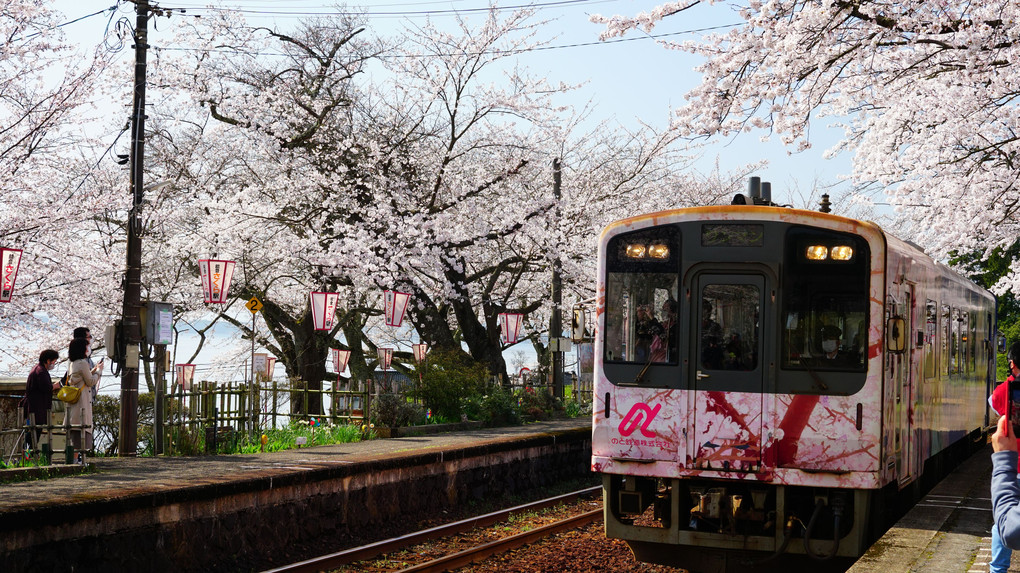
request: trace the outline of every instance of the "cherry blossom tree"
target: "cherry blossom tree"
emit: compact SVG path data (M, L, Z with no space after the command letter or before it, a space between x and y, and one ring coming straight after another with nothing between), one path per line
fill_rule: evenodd
M688 94L689 104L676 111L675 126L682 135L695 138L722 137L745 131L758 131L765 137L778 136L782 144L801 151L811 145L811 126L827 120L843 128L844 138L830 153L854 153L852 178L860 192L883 191L897 208L907 235L942 258L954 249L984 252L1008 248L1018 236L1020 200L1017 163L1020 71L1012 64L1017 58L1020 4L910 0L892 3L867 0L754 0L737 4L730 12L741 25L688 42L663 42L666 47L703 56L702 82ZM603 37L615 37L636 29L649 31L665 18L677 18L694 9L730 9L728 3L687 0L665 3L635 16L593 17L606 25ZM1020 264L1014 261L1013 270L998 282L996 290L1020 295Z
M624 138L601 127L578 137L580 121L552 103L552 96L565 90L505 63L512 52L534 45L530 13L523 11L501 20L493 13L475 28L462 21L457 35L426 25L407 33L402 51L388 51L351 18L314 21L289 34L247 27L233 16L182 32L196 47L191 58L163 62L154 73L153 85L189 97L154 120L153 168L176 183L167 189L175 204L158 214L168 261L213 252L241 260L234 287L241 298L259 295L272 338L264 340L293 374L314 384L324 378L328 347L350 347L352 372L360 379L370 376L378 343L395 335L380 324L382 290L394 287L414 295L408 317L418 337L438 349L462 348L497 374L505 372L496 316L505 309L536 313L548 305L548 272L553 258L587 259L589 267L565 265L567 282L591 290L591 255L598 230L613 216L664 207L696 192L693 184L680 182L673 135L641 129ZM333 332L312 332L307 299L310 289L341 292L342 309ZM552 196L552 159L563 156L571 170L559 203ZM362 70L379 56L388 66L384 82L365 82ZM225 317L243 329L245 324L227 313ZM700 199L718 197L718 188Z
M74 50L59 27L62 17L37 0L0 0L0 33L4 47L0 51L0 169L5 174L0 180L0 245L24 250L12 301L0 305L8 357L19 364L33 363L43 347L65 348L74 326L85 325L101 330L102 324L83 320L109 316L113 307L106 291L117 275L103 260L102 246L89 247L81 240L103 225L103 215L112 201L81 187L82 179L68 167L68 160L84 159L95 142L82 135L82 128L97 117L89 104L101 89L97 85L110 61L110 53L104 49L82 52Z
M555 97L571 88L531 76L513 64L512 53L535 45L532 17L526 10L500 19L494 11L478 23L461 22L453 33L427 25L408 31L398 48L373 37L355 16L312 19L287 32L249 26L238 15L225 11L216 18L178 23L179 36L167 44L187 48L150 59L143 231L143 299L172 302L177 320L194 326L200 335L222 320L277 355L290 376L317 387L325 377L329 348L350 348L352 377L362 381L373 376L376 348L423 340L435 349L463 351L498 375L506 372L496 316L505 309L530 314L529 340L538 344L550 314L549 275L553 262L561 264L566 292L585 299L593 294L594 252L599 231L611 220L641 212L722 201L741 187L744 173L691 176L689 159L676 146L677 132L597 124L555 103ZM46 280L30 278L22 329L45 323L99 326L119 312L128 195L126 170L110 158L127 145L114 139L124 126L118 121L104 141L63 150L36 174L38 187L52 187L64 226L46 226L24 241L51 245ZM229 305L202 304L196 260L213 257L238 261ZM314 290L339 292L341 307L332 331L313 331L308 293ZM392 288L413 293L407 329L393 329L382 324L382 290ZM130 101L130 70L124 67L110 89L121 101ZM253 295L265 303L256 332L242 302ZM563 165L561 198L553 197L553 159ZM410 361L410 353L397 352L398 360Z

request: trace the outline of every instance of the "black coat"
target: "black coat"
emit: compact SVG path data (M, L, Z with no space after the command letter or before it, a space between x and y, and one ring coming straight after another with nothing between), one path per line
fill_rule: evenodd
M35 413L37 424L45 424L49 422L48 413L51 407L53 392L52 385L53 383L49 371L41 364L37 364L29 374L26 385L25 412L27 421L29 413Z

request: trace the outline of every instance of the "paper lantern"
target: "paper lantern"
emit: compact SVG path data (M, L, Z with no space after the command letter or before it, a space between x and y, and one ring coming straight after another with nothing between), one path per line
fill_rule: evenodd
M515 344L519 339L520 330L522 322L523 315L519 313L500 313L498 316L501 327L501 337L506 344Z
M177 383L181 386L184 391L189 391L192 385L195 369L195 364L177 364L175 368Z
M384 291L385 313L386 324L389 326L400 327L402 322L410 296L410 294L397 291L388 290Z
M257 380L266 375L269 355L265 353L255 353L252 357L252 370L254 379Z
M205 303L225 304L236 262L232 261L204 259L198 261Z
M0 248L0 302L10 302L12 296L16 278L22 256L23 251L18 249Z
M393 349L389 348L378 348L377 351L379 363L384 371L389 369L392 359Z
M333 349L333 361L335 373L339 374L346 369L351 354L350 350Z
M427 344L421 343L417 344L413 344L412 347L415 361L420 364L420 363L424 362L426 356L427 350Z
M331 330L335 322L335 314L338 302L339 293L315 292L310 292L312 314L314 325L314 330Z

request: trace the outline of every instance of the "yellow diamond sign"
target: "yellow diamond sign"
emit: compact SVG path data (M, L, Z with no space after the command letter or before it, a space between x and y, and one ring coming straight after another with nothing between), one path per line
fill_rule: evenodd
M257 297L252 297L245 305L253 314L258 313L263 307L263 303L256 298Z

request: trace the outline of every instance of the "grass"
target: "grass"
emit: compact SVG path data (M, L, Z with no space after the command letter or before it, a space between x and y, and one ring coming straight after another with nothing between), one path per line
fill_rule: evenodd
M373 427L350 424L328 425L314 425L309 422L294 422L287 427L264 430L254 437L242 432L234 432L218 435L215 454L250 454L262 452L273 452L298 448L356 442L377 437ZM190 432L186 427L183 432L177 429L171 430L171 438L174 442L173 455L201 455L206 452L206 441L204 433Z
M303 437L305 441L304 447L356 442L374 437L375 430L352 424L329 426L313 426L309 424L295 423L286 428L267 430L262 434L267 439L264 450L262 449L261 438L253 443L245 435L239 445L237 453L249 454L263 451L272 452L297 448L298 438Z

